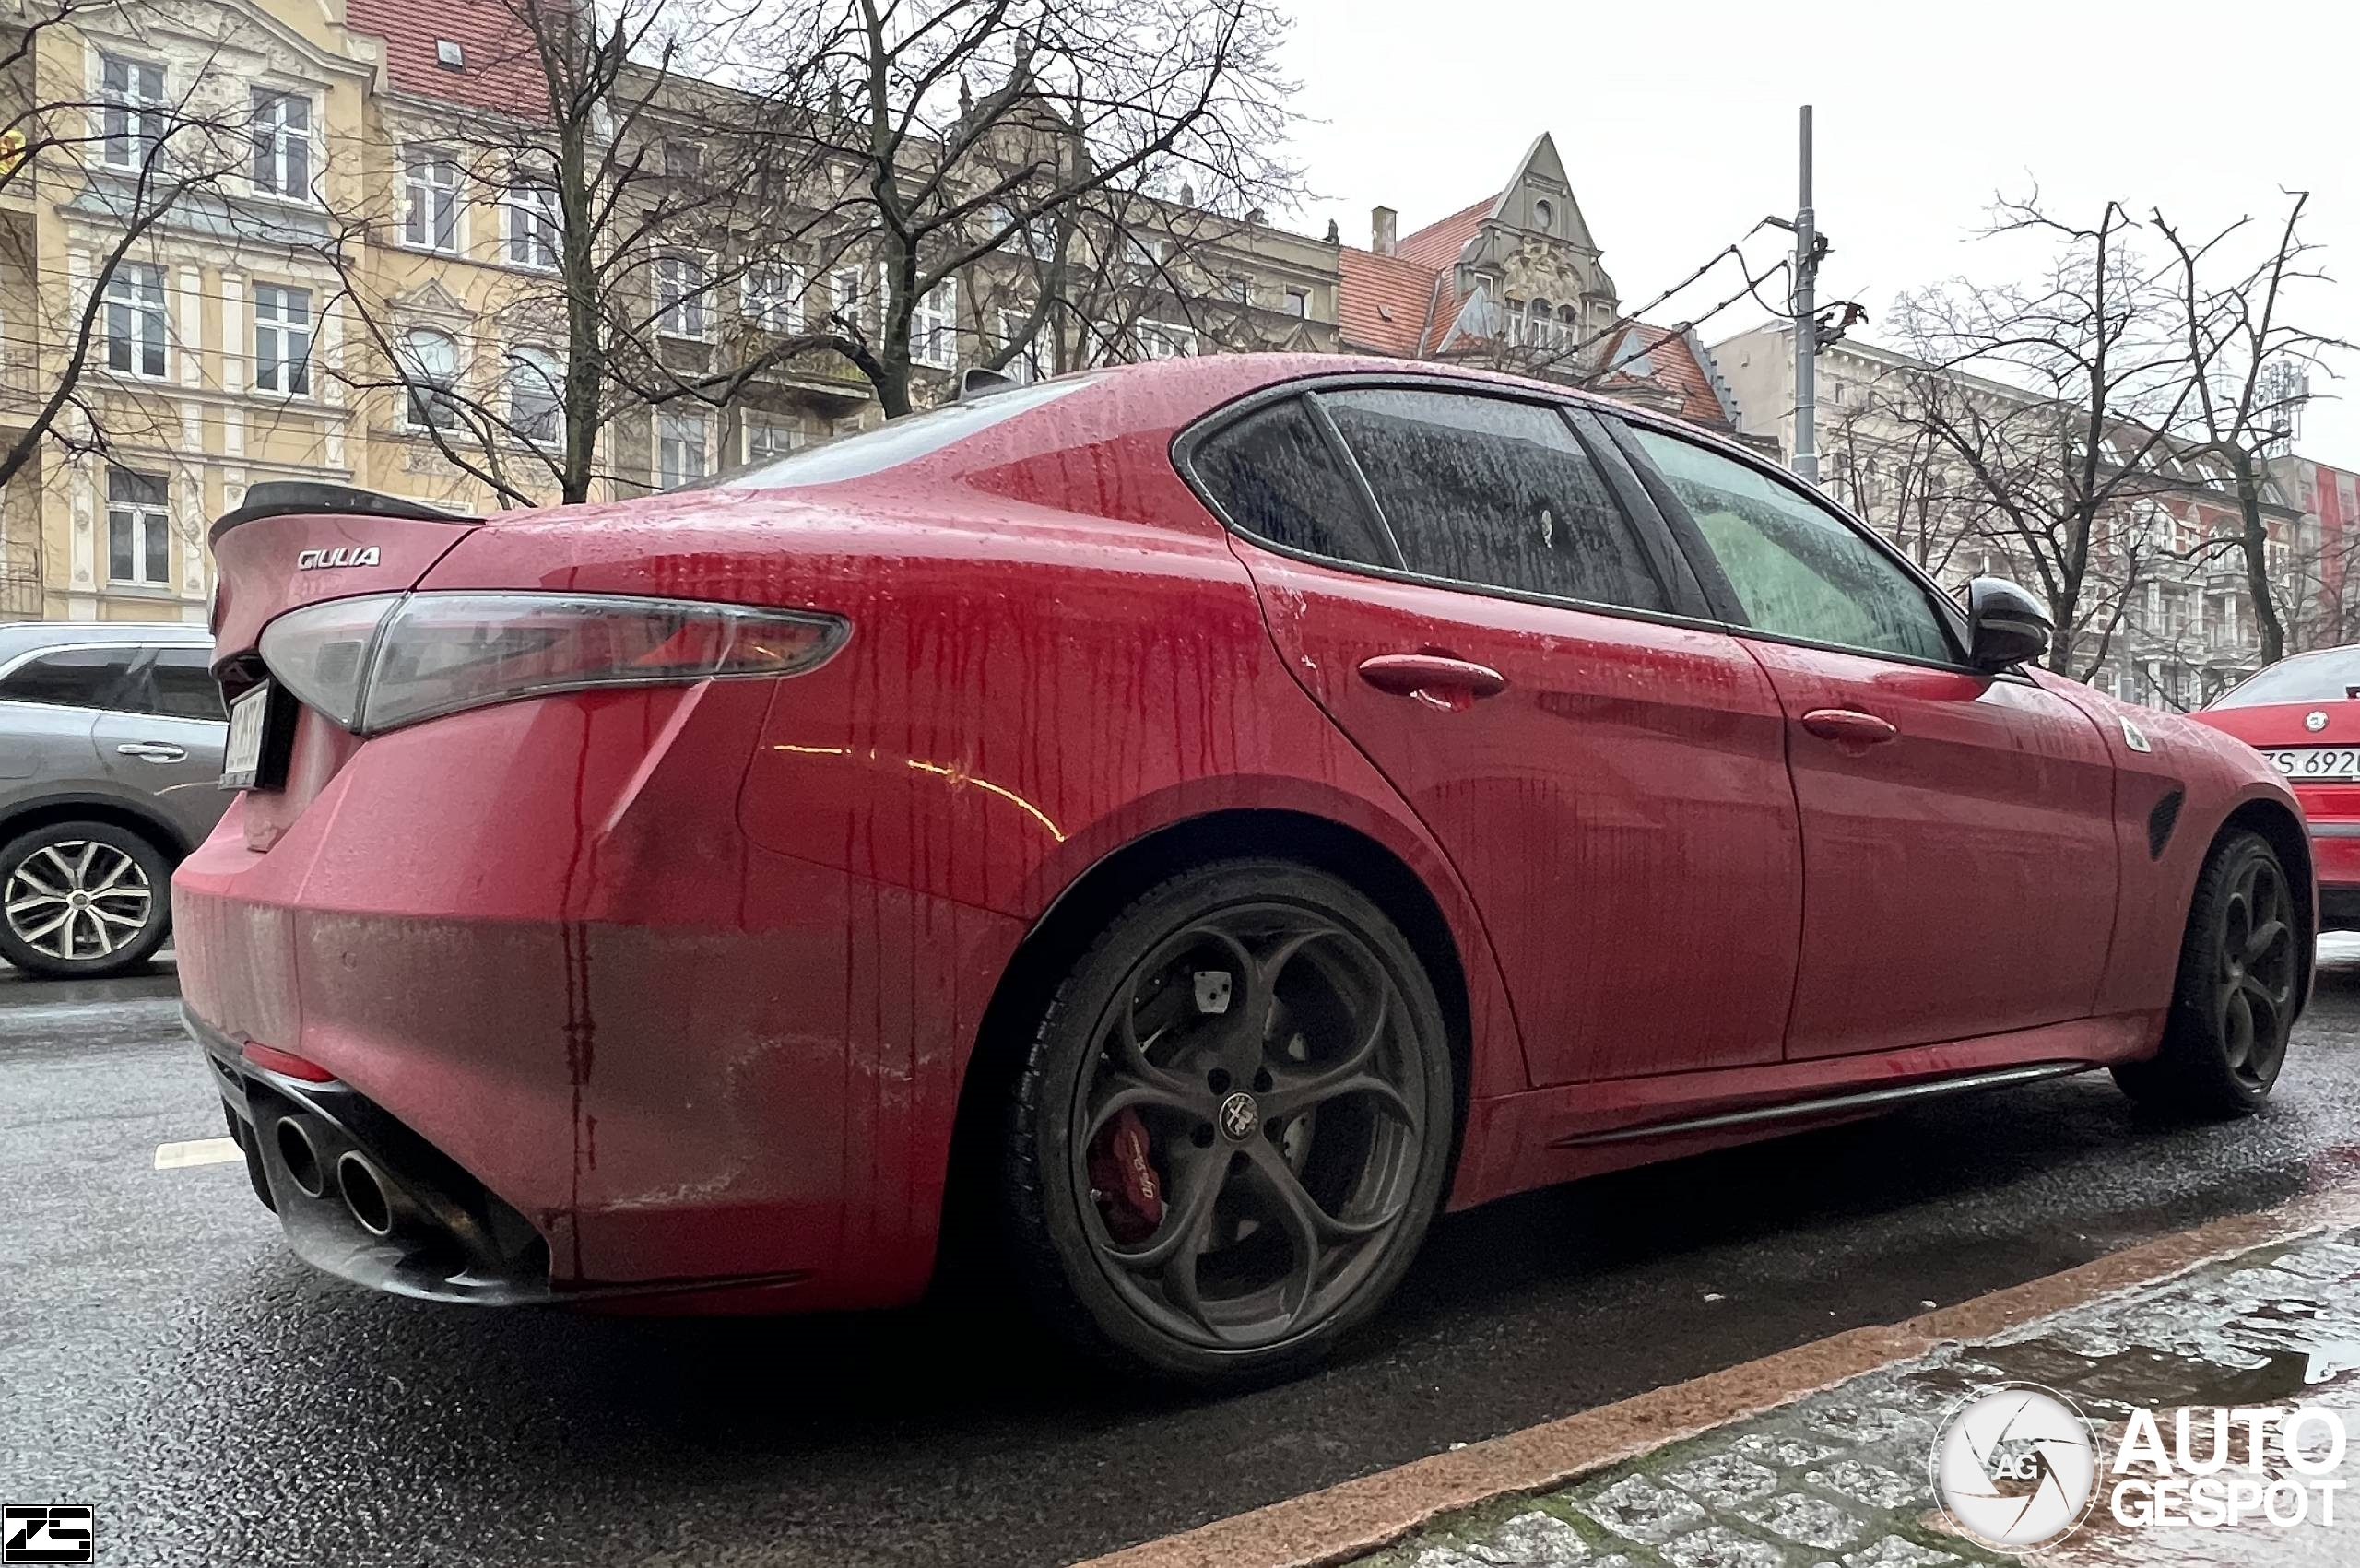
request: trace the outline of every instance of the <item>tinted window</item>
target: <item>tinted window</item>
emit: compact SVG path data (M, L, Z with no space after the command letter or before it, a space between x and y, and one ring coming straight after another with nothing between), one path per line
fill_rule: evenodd
M1091 383L1094 378L1080 377L997 391L892 421L881 427L734 474L716 482L721 489L754 489L831 483L871 475L933 453L1008 419L1065 396Z
M141 710L173 717L225 722L226 714L219 688L208 671L209 651L202 646L158 649L136 700Z
M1356 390L1320 395L1367 477L1410 570L1448 580L1634 607L1662 610L1667 601L1603 480L1556 410L1542 406L1446 393L1402 390Z
M1318 555L1368 564L1391 564L1391 552L1380 544L1356 488L1343 471L1300 399L1292 399L1251 414L1223 428L1196 449L1189 463L1199 481L1237 527L1264 539Z
M2327 701L2360 696L2360 648L2342 648L2294 657L2268 667L2215 701L2211 707L2224 708L2279 703Z
M1701 529L1752 625L1771 632L1848 647L1937 661L1953 661L1955 652L1920 584L1838 515L1752 467L1686 442L1634 426L1635 434Z
M124 683L137 649L128 646L61 650L34 656L0 680L0 700L88 707L105 707Z

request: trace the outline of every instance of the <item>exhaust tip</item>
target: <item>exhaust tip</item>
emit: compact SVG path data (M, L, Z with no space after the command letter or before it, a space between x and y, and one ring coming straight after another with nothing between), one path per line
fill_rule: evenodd
M282 1116L276 1123L273 1136L282 1165L292 1182L303 1195L315 1198L324 1197L325 1179L318 1149L312 1136L297 1116Z
M356 1151L347 1151L336 1161L336 1175L344 1203L356 1221L368 1232L378 1237L389 1236L394 1229L394 1209L384 1181L371 1160Z

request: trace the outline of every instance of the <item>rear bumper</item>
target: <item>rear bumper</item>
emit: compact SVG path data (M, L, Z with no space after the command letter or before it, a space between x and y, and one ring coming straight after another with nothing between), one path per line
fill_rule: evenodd
M662 1298L661 1310L777 1311L903 1304L922 1292L932 1272L960 1067L1019 927L1006 918L760 848L739 829L738 790L770 692L758 682L541 700L452 715L360 744L310 796L241 802L175 874L173 891L183 996L257 1125L290 1106L382 1154L389 1173L500 1205L547 1244L545 1275L528 1283L510 1250L492 1249L463 1280L355 1238L334 1209L282 1208L299 1252L345 1278L442 1300ZM248 1071L248 1042L294 1054L334 1075L337 1096ZM323 1213L337 1234L296 1234Z
M2315 871L2319 885L2320 921L2324 929L2360 929L2360 819L2313 816L2308 819Z

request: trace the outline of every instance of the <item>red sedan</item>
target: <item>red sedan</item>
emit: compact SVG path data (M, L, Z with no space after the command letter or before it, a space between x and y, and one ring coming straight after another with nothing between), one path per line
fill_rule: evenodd
M2285 779L2305 813L2315 855L2323 928L2360 930L2360 647L2349 646L2300 654L2270 666L2216 700L2196 717L2256 747Z
M1208 1381L1304 1365L1381 1303L1439 1209L1923 1099L2108 1066L2133 1094L2205 1114L2251 1110L2269 1093L2308 985L2315 905L2307 835L2278 772L2217 730L2127 707L2033 666L2048 630L2032 599L1988 580L1956 606L1870 531L1749 451L1540 383L1338 359L1221 356L998 390L685 493L476 520L351 490L262 487L214 529L234 808L174 881L183 989L256 1185L302 1256L348 1279L423 1298L719 1310L873 1307L916 1298L948 1244L989 1248L1077 1340L1127 1365Z

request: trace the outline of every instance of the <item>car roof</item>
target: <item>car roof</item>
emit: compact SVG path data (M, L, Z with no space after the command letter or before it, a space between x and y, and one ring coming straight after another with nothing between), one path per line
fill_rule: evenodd
M209 647L212 638L206 627L182 622L41 621L0 624L0 662L48 647L118 643L165 643Z

